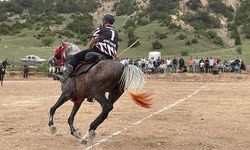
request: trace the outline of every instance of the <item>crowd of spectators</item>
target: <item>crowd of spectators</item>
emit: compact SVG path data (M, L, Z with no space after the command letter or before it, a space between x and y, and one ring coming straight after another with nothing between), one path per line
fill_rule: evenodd
M215 58L211 57L201 58L197 57L193 58L192 55L188 60L184 60L184 58L178 58L174 57L171 59L172 58L163 59L159 57L156 59L153 58L149 59L143 58L145 57L135 59L123 58L121 59L121 63L126 64L130 64L134 65L138 67L145 73L151 74L158 73L183 73L187 72L192 73L208 73L219 74L219 72L235 72L246 73L246 65L245 65L243 60L241 60L237 57L236 59L226 60L221 60L219 57Z

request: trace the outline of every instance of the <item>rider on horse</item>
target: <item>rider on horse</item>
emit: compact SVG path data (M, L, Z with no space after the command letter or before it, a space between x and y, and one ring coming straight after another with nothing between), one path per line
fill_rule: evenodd
M92 38L89 43L89 49L80 52L74 55L67 66L65 71L64 71L63 75L57 75L61 82L65 82L67 78L71 76L81 61L86 62L91 62L96 61L102 59L114 59L118 60L119 59L117 55L118 48L119 46L118 37L118 33L114 28L113 26L112 26L115 21L114 15L110 14L106 14L102 19L102 26L101 26L94 31L92 35Z

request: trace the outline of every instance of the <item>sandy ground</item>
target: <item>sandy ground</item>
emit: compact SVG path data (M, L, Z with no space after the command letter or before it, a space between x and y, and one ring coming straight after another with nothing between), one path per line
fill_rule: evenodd
M162 76L150 77L144 89L153 93L153 108L149 109L141 108L133 103L126 93L118 100L108 118L96 131L97 134L95 139L93 147L81 145L78 140L71 136L68 129L67 120L72 107L72 102L69 102L59 108L55 115L55 124L58 130L57 134L53 135L49 132L48 124L49 110L51 106L55 103L60 93L60 83L47 78L39 79L32 78L27 80L15 80L10 78L5 82L4 87L0 87L0 150L82 150L87 148L97 150L143 150L164 150L168 149L181 150L209 150L207 149L245 150L250 149L250 81L247 75L232 77L219 76L215 77L210 75L205 78L204 77L188 75L181 75L176 77L171 76L165 77ZM98 103L92 103L84 102L75 119L75 127L85 134L90 124L100 112L100 107ZM99 141L99 144L94 144Z

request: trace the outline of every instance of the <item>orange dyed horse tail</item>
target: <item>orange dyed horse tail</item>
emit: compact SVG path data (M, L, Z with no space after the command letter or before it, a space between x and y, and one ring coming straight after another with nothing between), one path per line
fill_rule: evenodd
M150 103L151 99L150 96L152 95L145 92L140 92L145 82L146 78L143 72L137 67L133 65L125 65L124 68L124 70L119 83L120 83L120 88L128 91L133 101L138 105L145 108L149 108L153 105Z

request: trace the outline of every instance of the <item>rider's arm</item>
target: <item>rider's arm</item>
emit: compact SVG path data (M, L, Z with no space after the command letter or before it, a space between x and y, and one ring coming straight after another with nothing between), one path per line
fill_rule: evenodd
M114 56L114 60L120 61L120 59L118 55L116 53Z
M89 42L88 46L90 47L88 48L93 48L93 47L96 42L96 37L92 37L92 38Z

